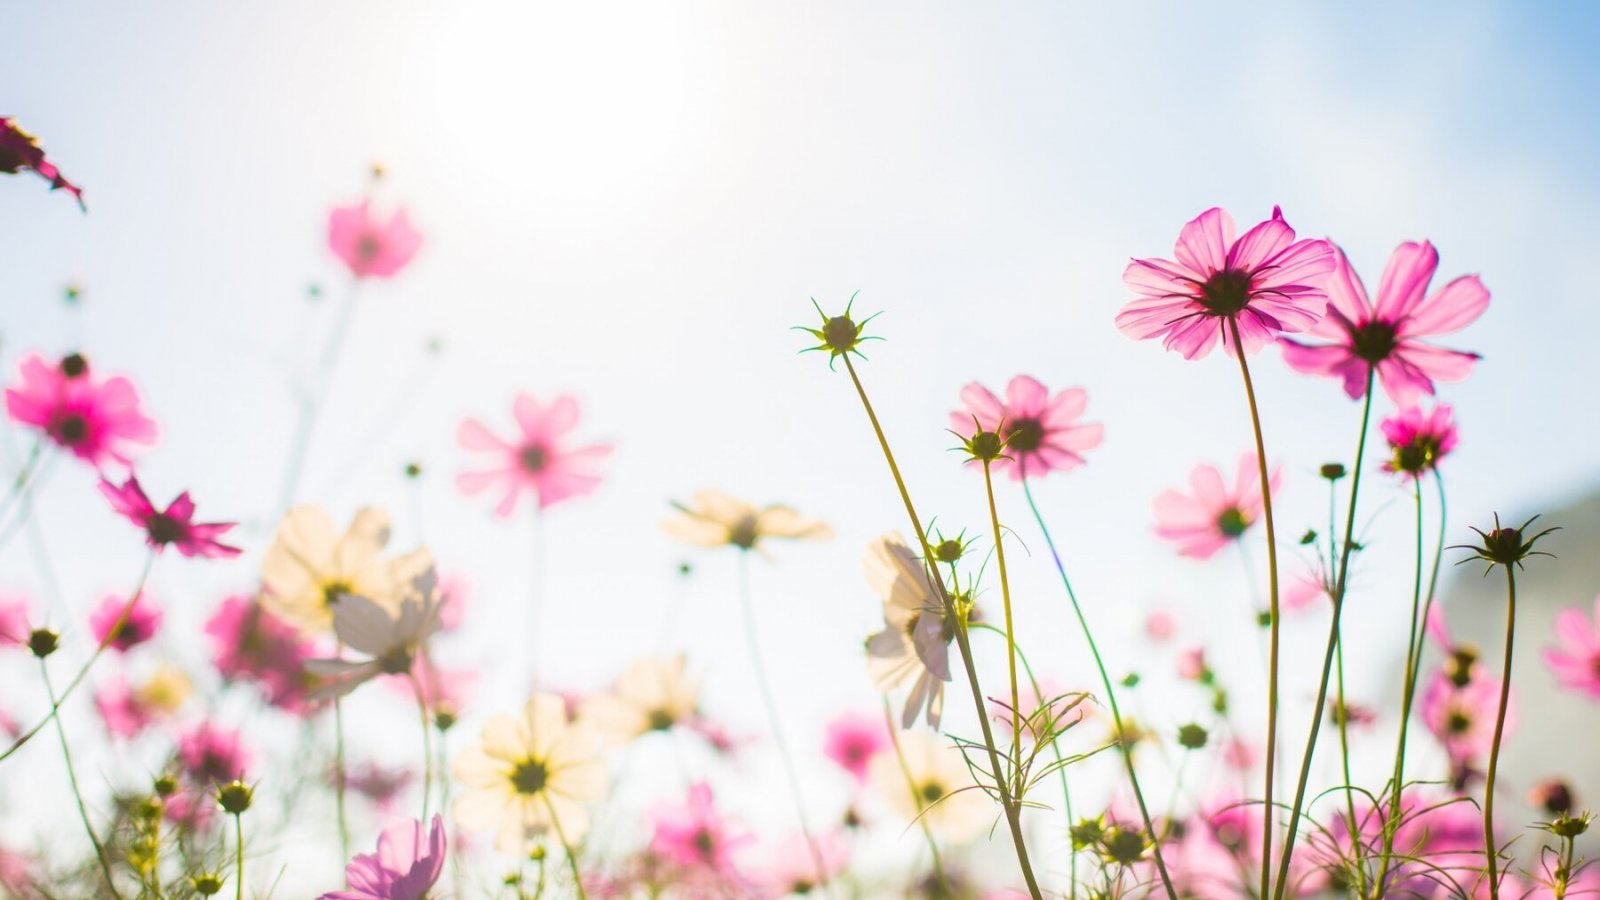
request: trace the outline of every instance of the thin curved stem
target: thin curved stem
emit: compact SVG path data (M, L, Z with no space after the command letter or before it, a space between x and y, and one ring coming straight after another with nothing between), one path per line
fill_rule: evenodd
M1269 577L1269 612L1270 626L1268 676L1268 716L1265 757L1262 845L1261 897L1268 897L1270 888L1274 805L1273 789L1277 744L1280 623L1277 551L1270 478L1258 406L1237 320L1229 316L1228 323L1248 402L1256 449L1267 541ZM1313 716L1320 717L1323 698Z
M782 729L781 719L766 671L757 631L749 581L748 552L741 550L739 554L738 575L740 600L747 647L750 653L752 669L768 720L769 727L783 766L799 824L816 872L817 884L830 894L827 867L804 808L803 794L790 751Z
M554 830L566 856L573 879L577 897L581 900L587 900L574 850L567 838L554 806L547 794L544 798Z
M1516 590L1513 564L1506 564L1508 595L1508 609L1502 680L1495 727L1486 777L1484 812L1484 829L1488 876L1491 900L1499 900L1499 881L1497 867L1498 853L1494 833L1494 802L1499 754L1503 737L1511 684L1516 610Z
M941 579L931 569L928 573L930 584L940 596L942 607L956 622L954 637L964 666L996 786L1012 837L1019 865L1033 900L1044 900L1032 870L1020 819L1020 810L1005 780L971 650L965 619L954 616L955 606ZM846 353L841 357L873 429L881 450L889 467L923 554L924 566L930 566L934 557L905 483L875 412L849 357Z
M929 847L936 878L943 894L949 894L949 889L942 863L942 858L928 821L923 815L925 808L921 794L917 787L899 738L898 730L886 695L883 699L884 722L887 730L916 813L916 819Z
M1031 492L1030 484L1025 472L1022 481L1025 498L1046 543L1100 677L1117 732L1117 745L1147 833L1151 838L1153 855L1164 888L1170 900L1176 900L1176 893L1165 862L1132 757L1132 748L1126 738L1125 728L1112 681L1072 585L1057 547Z
M1008 576L1003 547L1003 536L998 518L993 488L990 462L985 460L983 466L985 489L990 516L997 564L1002 593L1010 693L1011 697L1013 736L1012 750L1014 771L1020 776L1021 742L1021 720L1020 697L1017 673L1016 644ZM1021 784L1014 786L1016 793L1021 794Z
M350 838L347 814L347 797L346 749L341 694L335 694L333 701L335 737L335 769L334 774L337 824L339 832L341 860L348 860L350 856ZM337 656L342 657L343 645L341 642L336 652Z
M89 816L80 788L64 728L59 718L52 716L73 796L80 819L94 849L98 863L108 889L115 898L121 896L116 887L104 846L98 837ZM47 693L54 709L59 704L45 660L41 658L38 662Z
M244 846L242 834L242 819L240 814L236 813L233 816L235 823L236 849L236 900L242 900L244 883Z
M1422 496L1419 477L1412 477L1412 483L1415 506L1416 531L1413 594L1408 636L1400 718L1392 777L1392 796L1389 815L1384 819L1382 853L1378 879L1378 895L1382 895L1386 888L1384 884L1391 862L1394 842L1401 814L1402 790L1404 782L1404 765L1412 700L1420 661L1412 651L1416 645L1420 627L1424 556L1424 530Z
M1309 731L1300 769L1282 857L1279 866L1276 900L1282 900L1289 881L1289 868L1303 808L1309 777L1326 702L1332 668L1341 640L1340 626L1347 584L1350 557L1354 544L1354 534L1361 479L1371 415L1374 372L1369 365L1362 417L1354 466L1351 471L1350 499L1347 506L1344 538L1332 596L1332 612L1326 649ZM1274 632L1276 636L1277 616L1274 609ZM1272 535L1269 529L1269 550L1271 545Z
M1346 687L1342 635L1336 646L1336 673L1337 701L1339 714L1336 718L1341 755L1341 770L1343 777L1346 808L1347 833L1354 835L1359 833L1358 821L1354 801L1354 789L1351 771L1348 729L1349 710ZM1335 481L1329 480L1328 529L1329 553L1327 565L1332 566L1337 555L1336 539L1336 498ZM1362 855L1361 841L1352 841L1352 850L1356 858L1352 868L1355 874L1357 894L1365 897L1365 869L1361 859Z
M47 725L56 719L61 707L83 681L92 667L102 656L120 630L124 626L134 604L142 593L155 559L155 552L151 551L147 556L136 585L114 626L109 630L89 658L75 674L58 697L52 700L50 709L44 718L19 736L12 743L0 756L0 763L10 757Z
M419 821L427 828L430 796L432 792L433 768L433 759L431 747L431 736L432 726L425 697L419 680L414 671L408 674L418 709L422 734L423 773L424 777L422 795L422 814Z

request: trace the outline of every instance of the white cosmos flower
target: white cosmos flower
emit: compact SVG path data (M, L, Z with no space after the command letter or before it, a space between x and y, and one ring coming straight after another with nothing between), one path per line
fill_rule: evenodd
M432 566L431 557L424 548L391 560L383 554L390 535L388 514L376 508L359 509L347 531L341 536L324 510L312 504L294 507L284 518L262 563L263 606L310 636L328 633L333 621L333 608L343 596L357 594L386 607L396 607L407 584Z
M722 492L708 489L695 492L692 505L673 502L680 514L663 522L662 529L670 536L694 545L706 547L733 546L743 550L754 549L764 538L805 539L823 539L833 536L830 527L820 520L803 516L790 507L779 504L759 508Z
M945 683L951 680L948 645L954 634L942 606L942 602L921 559L912 552L897 533L889 533L873 541L864 560L867 582L883 603L884 629L868 639L868 672L878 690L885 693L911 686L901 717L903 728L910 728L925 707L927 724L937 729L941 717Z
M558 824L568 844L576 844L589 827L586 805L604 794L606 780L599 738L590 727L580 722L568 722L564 700L555 694L537 694L528 700L520 715L501 714L490 718L483 728L481 745L462 750L453 763L453 772L467 789L454 803L453 816L459 826L471 831L497 830L497 847L505 853L519 853Z
M590 698L582 706L580 717L609 739L623 743L652 731L666 731L694 717L699 705L699 685L697 680L687 675L685 657L680 655L670 658L646 656L638 660L616 683L610 691Z
M894 753L879 753L868 766L868 783L898 811L909 819L919 814L937 836L950 843L964 843L982 834L995 820L997 806L976 783L960 749L935 735L915 730L900 736L901 749L905 757L905 769Z
M333 607L333 631L342 645L369 657L364 660L330 659L307 660L305 669L326 682L312 694L313 698L341 696L380 674L401 675L411 672L413 662L429 638L441 628L440 613L443 602L433 570L429 569L412 581L396 606L391 608L359 594L344 595Z

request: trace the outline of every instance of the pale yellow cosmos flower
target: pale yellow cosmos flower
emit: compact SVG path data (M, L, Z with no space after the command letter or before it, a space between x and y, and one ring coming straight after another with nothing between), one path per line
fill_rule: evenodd
M624 743L652 731L666 731L694 717L699 705L699 682L686 673L686 659L681 655L669 658L647 656L640 659L619 679L610 691L584 701L580 716L606 738L617 743Z
M262 562L263 606L311 637L328 633L333 625L333 606L345 595L357 594L387 608L396 608L407 584L432 566L431 555L423 548L393 559L383 555L390 533L388 515L379 508L359 509L346 533L340 535L326 512L316 505L300 505L291 510L280 524L274 542Z
M761 541L768 538L797 539L824 539L832 536L832 530L820 520L803 516L790 507L780 504L759 508L719 491L706 489L694 493L692 504L672 503L680 513L662 523L663 530L671 537L702 547L732 546L744 550L756 549Z
M950 843L965 843L986 832L995 820L999 807L975 782L960 749L943 737L923 731L901 733L900 742L905 758L905 769L893 751L877 754L868 768L868 784L896 810L910 820L919 814L938 838Z

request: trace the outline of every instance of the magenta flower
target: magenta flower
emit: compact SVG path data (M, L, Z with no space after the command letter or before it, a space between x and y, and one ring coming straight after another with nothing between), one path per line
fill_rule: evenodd
M440 816L435 815L425 838L422 822L414 819L399 821L385 828L378 840L376 853L356 855L346 867L346 881L350 889L322 894L319 900L423 900L441 875L446 859L446 838Z
M64 189L76 199L81 209L86 209L81 189L66 179L55 165L47 160L43 150L38 146L37 139L16 125L13 119L0 116L0 173L17 174L23 169L29 169L50 183L50 190Z
M1217 467L1207 464L1198 465L1190 474L1190 495L1169 489L1158 496L1154 504L1158 536L1177 543L1180 556L1206 560L1231 542L1239 539L1261 514L1263 507L1257 461L1254 453L1245 453L1240 459L1233 487L1229 489ZM1271 488L1275 495L1281 483L1281 469L1275 467L1270 478Z
M1488 753L1492 745L1501 680L1487 675L1479 675L1460 685L1441 669L1430 681L1421 701L1421 717L1431 733L1439 740L1453 763L1465 763ZM1506 714L1505 733L1509 738L1517 721L1514 692Z
M844 713L827 724L824 746L824 754L852 776L858 784L866 783L869 763L876 755L889 747L889 736L882 718L858 713Z
M236 523L197 523L193 521L195 505L187 492L182 493L162 511L157 511L134 476L130 475L120 488L103 478L98 487L114 510L146 531L148 545L157 552L172 544L186 557L228 558L239 555L241 549L221 543L216 539L233 528Z
M1233 218L1222 208L1209 209L1183 227L1175 247L1176 261L1160 259L1133 259L1123 274L1124 284L1139 296L1120 311L1115 322L1123 333L1135 339L1164 338L1164 346L1192 360L1207 355L1220 338L1226 352L1233 353L1229 322L1236 323L1246 352L1254 352L1281 332L1301 332L1311 327L1324 315L1328 297L1322 285L1334 265L1333 247L1325 240L1295 240L1295 233L1275 206L1272 216L1236 239Z
M91 373L88 362L81 355L71 354L53 366L37 353L31 353L19 363L20 383L5 390L6 409L11 420L39 429L48 439L98 468L112 461L124 466L131 465L131 457L138 447L153 444L157 434L156 423L140 412L137 391L129 380L118 375L101 380Z
M147 601L148 595L142 592L130 600L114 595L106 596L90 617L91 630L98 642L124 653L154 637L164 617L163 611Z
M960 396L966 408L951 414L951 426L960 435L972 435L974 419L981 430L998 433L1005 441L1005 455L991 463L995 470L1008 472L1015 481L1028 475L1042 476L1052 471L1068 471L1085 463L1081 453L1099 445L1103 438L1103 424L1077 424L1086 407L1087 395L1083 388L1068 388L1052 396L1043 384L1028 375L1017 375L1008 383L1004 402L977 381L962 388Z
M1585 693L1600 700L1600 597L1595 604L1595 621L1591 622L1581 609L1575 607L1562 610L1555 619L1555 633L1559 646L1546 648L1543 659L1560 684L1567 689Z
M260 688L269 704L295 714L304 714L312 708L308 697L314 679L304 670L303 663L315 654L312 645L303 639L299 630L280 619L249 596L237 595L224 599L204 625L204 631L211 638L212 662L224 680L252 682Z
M682 806L661 806L653 813L654 832L649 846L652 852L690 872L721 877L732 877L736 875L735 855L739 848L754 840L753 836L743 830L732 818L724 816L715 806L710 787L702 781L690 786L686 804Z
M1459 440L1457 429L1453 421L1453 409L1447 404L1440 403L1430 412L1424 413L1420 407L1411 407L1383 420L1380 427L1391 448L1391 457L1382 465L1385 471L1404 474L1414 478L1437 467L1438 463L1455 448Z
M136 698L130 684L122 676L116 676L95 690L93 697L94 704L109 733L119 738L130 739L141 733L151 724L153 717L150 710Z
M385 223L373 217L367 200L358 204L335 208L329 215L328 246L357 278L389 278L394 276L414 258L422 243L422 236L411 224L405 210L399 210Z
M495 486L502 495L495 512L508 517L515 509L524 491L534 492L541 510L568 498L590 494L602 480L593 468L612 451L611 445L568 446L567 436L578 422L580 411L576 398L566 395L557 396L549 405L541 405L529 394L518 394L513 403L513 413L520 435L511 441L502 440L476 419L467 418L458 427L458 443L465 449L491 455L490 468L458 474L457 486L464 494L475 495Z
M243 778L250 761L250 754L244 749L239 731L203 722L180 736L178 744L178 758L186 774L197 784L224 783Z
M1310 345L1283 338L1281 342L1287 364L1303 373L1341 378L1347 395L1358 400L1365 392L1369 368L1374 368L1383 389L1395 403L1405 407L1434 392L1434 381L1457 382L1468 377L1479 355L1437 347L1420 339L1453 332L1476 320L1488 305L1490 295L1477 276L1459 276L1433 294L1424 296L1438 265L1438 253L1430 243L1404 242L1395 250L1384 273L1375 305L1370 302L1361 280L1340 248L1334 246L1336 267L1326 286L1329 299L1327 316L1309 330L1309 334L1334 343Z

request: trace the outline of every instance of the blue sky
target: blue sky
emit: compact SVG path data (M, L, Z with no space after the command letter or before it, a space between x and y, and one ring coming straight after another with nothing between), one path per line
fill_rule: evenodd
M654 643L683 553L656 531L668 499L711 485L760 501L787 500L836 524L832 543L780 549L755 575L775 678L799 736L840 705L873 708L856 643L877 617L857 564L867 539L903 522L849 387L786 329L857 291L885 337L863 370L922 505L953 525L982 526L981 486L958 466L943 427L961 384L1029 372L1053 387L1083 384L1109 436L1086 469L1042 485L1041 496L1120 669L1144 665L1135 625L1156 605L1179 613L1187 639L1240 647L1250 610L1237 560L1179 561L1151 535L1150 499L1202 460L1230 462L1251 440L1236 372L1223 357L1192 364L1114 331L1127 257L1167 255L1180 224L1212 204L1253 223L1279 204L1301 233L1335 237L1372 284L1396 242L1427 236L1441 249L1440 278L1479 272L1495 297L1488 314L1450 343L1485 355L1472 381L1449 389L1465 438L1449 473L1456 527L1564 501L1596 484L1595 423L1578 389L1597 375L1592 267L1597 248L1596 13L1580 3L1528 12L1522 4L1099 7L1086 4L803 4L442 5L374 2L138 6L62 3L12 10L0 101L86 190L89 216L25 177L0 182L0 227L7 235L0 348L8 372L24 349L77 350L137 378L165 436L140 469L154 493L193 488L206 514L245 519L246 560L234 567L163 560L154 584L180 621L198 622L222 590L246 588L263 546L293 410L287 388L328 316L305 301L308 283L336 299L347 286L321 243L327 207L359 197L372 161L390 170L380 198L409 207L429 242L403 278L366 290L306 473L306 494L342 517L366 502L390 507L402 546L425 535L441 559L479 587L462 656L507 654L528 588L528 521L500 522L452 489L454 423L468 413L505 423L514 391L575 391L587 404L586 433L619 444L604 490L549 517L546 623L569 654L551 665L572 686L596 686ZM1322 517L1315 466L1350 454L1358 411L1332 383L1300 379L1268 351L1257 364L1271 452L1291 476L1280 516L1289 535ZM42 522L68 622L138 569L139 546L101 507L86 472L62 465L47 486ZM733 614L733 559L701 558L682 635L717 711L752 730L761 727ZM1374 479L1372 551L1350 615L1377 634L1397 623L1410 522L1404 494ZM1066 684L1090 675L1042 557L1017 573L1022 632ZM0 558L0 585L47 594L35 556L19 543ZM1003 490L1000 510L1037 552L1020 496ZM480 712L515 703L522 687L509 677L488 691ZM420 491L398 475L411 458L428 468ZM83 285L79 309L58 301L65 282ZM1291 645L1313 648L1320 627L1305 622ZM1242 653L1233 676L1248 683L1254 654ZM1174 694L1173 720L1201 701Z

